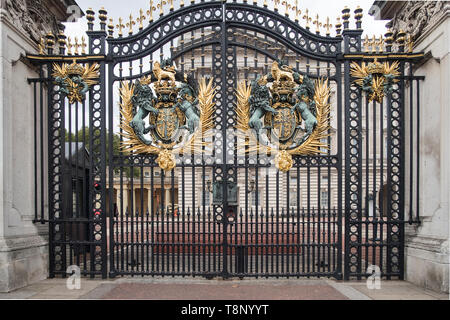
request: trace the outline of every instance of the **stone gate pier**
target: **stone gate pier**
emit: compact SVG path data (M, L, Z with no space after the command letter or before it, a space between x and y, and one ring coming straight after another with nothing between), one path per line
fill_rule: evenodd
M35 142L39 147L42 142L39 135L35 138L36 134L34 126L35 119L33 101L34 91L33 86L28 83L28 78L37 78L40 74L24 59L25 53L38 53L38 44L42 35L51 32L56 35L63 27L61 23L69 18L68 8L76 4L74 0L55 1L51 0L0 0L0 15L0 181L0 292L7 292L47 278L48 274L48 226L44 224L34 224L35 208L35 166L34 159L36 151ZM44 146L46 140L47 124L42 122L44 137ZM42 162L46 169L46 157ZM44 211L49 209L44 205Z
M383 20L390 20L388 24L394 34L402 30L412 35L414 43L414 50L425 52L425 60L413 71L415 75L425 76L425 80L421 84L420 115L420 138L419 167L420 171L419 192L419 215L422 223L417 226L406 226L405 252L406 280L426 288L438 291L449 292L449 230L450 168L450 60L450 1L376 1L371 10L376 19ZM406 212L416 204L406 203Z

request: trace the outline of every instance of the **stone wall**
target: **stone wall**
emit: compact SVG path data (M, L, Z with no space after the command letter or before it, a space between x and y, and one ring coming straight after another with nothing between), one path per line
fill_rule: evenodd
M49 1L0 0L0 157L0 292L8 292L44 279L48 276L48 225L33 224L35 211L34 204L35 195L34 178L34 155L36 151L34 143L34 87L28 83L28 79L39 77L36 71L24 57L26 53L36 53L38 40L46 31L56 33L60 27L60 22L67 18L66 6L74 1ZM44 133L47 125L43 122Z
M406 226L406 280L426 288L442 292L449 292L449 247L450 151L450 94L449 90L450 82L450 2L446 1L414 1L391 3L384 1L377 1L374 5L374 10L377 14L376 18L384 20L391 19L388 25L396 34L400 29L412 35L415 42L414 52L425 52L426 57L414 71L415 75L427 77L421 84L420 118L421 122L420 133L420 210L421 224L417 226Z

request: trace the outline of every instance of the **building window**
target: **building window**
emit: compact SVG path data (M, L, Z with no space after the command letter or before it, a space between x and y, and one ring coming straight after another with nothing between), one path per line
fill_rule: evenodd
M210 193L209 191L205 191L203 194L203 196L201 200L203 204L203 199L204 201L204 205L202 206L206 207L210 206L211 202Z
M261 192L260 192L256 190L252 192L251 195L252 206L260 206L261 202Z
M144 175L146 176L144 177L150 177L150 173L151 172L145 171Z
M321 195L320 202L321 208L324 208L328 207L329 197L329 191L327 190L321 190Z
M298 203L298 197L300 196L295 189L291 189L289 195L289 206L292 207L297 207Z

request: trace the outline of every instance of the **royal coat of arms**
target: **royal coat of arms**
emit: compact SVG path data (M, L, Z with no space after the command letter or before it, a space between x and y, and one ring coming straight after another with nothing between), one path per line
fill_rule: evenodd
M287 65L275 60L269 74L259 77L250 83L242 82L237 89L237 128L239 135L246 140L246 153L262 152L267 153L276 153L275 164L278 169L285 172L289 171L293 165L293 155L316 155L322 153L329 148L328 143L323 141L329 136L330 108L329 100L330 96L330 90L328 86L328 80L318 79L314 81L307 76L295 71Z
M194 153L201 153L207 144L206 139L211 133L214 122L212 118L214 111L214 102L215 90L212 86L212 79L208 83L203 77L197 86L193 79L187 75L176 70L170 59L154 63L153 73L138 80L134 83L123 82L120 91L122 100L121 107L122 120L121 125L124 139L123 146L124 151L139 154L158 154L157 162L163 170L169 171L176 167L175 154L190 150Z

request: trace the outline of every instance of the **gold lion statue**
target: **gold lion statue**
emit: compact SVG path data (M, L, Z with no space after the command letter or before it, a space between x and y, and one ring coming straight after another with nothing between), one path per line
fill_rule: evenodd
M160 81L164 79L168 79L173 83L171 84L175 84L176 80L176 72L174 68L174 67L169 68L165 69L162 69L160 64L159 62L155 62L153 72L156 77L158 80L158 82L162 82Z
M275 81L279 83L280 81L284 79L285 80L294 82L294 77L292 72L287 70L288 69L281 70L278 62L276 60L272 65L272 70L271 68L273 79L274 77Z

